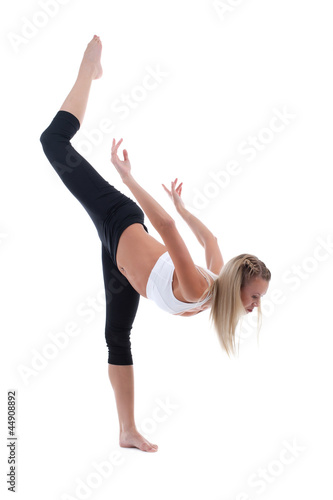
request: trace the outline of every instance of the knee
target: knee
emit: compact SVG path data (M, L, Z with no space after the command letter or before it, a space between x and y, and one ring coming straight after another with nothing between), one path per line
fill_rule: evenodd
M50 134L48 133L48 129L44 130L40 137L40 141L43 147L47 145L50 141Z
M131 344L130 337L131 329L125 328L114 327L106 326L105 334L108 351L108 363L118 365L132 365L133 363L132 355L131 350Z
M72 138L80 128L80 124L78 119L75 116L68 112L63 110L59 110L49 125L40 136L40 141L44 147L51 147L55 144L63 146L67 146Z
M45 151L57 149L61 148L65 148L69 143L69 141L65 139L67 138L61 136L60 134L53 131L48 126L43 132L40 137L40 141L44 150Z
M40 141L45 154L47 156L58 149L58 145L59 141L56 135L51 133L48 127L41 135L40 137Z
M76 166L81 163L81 156L72 148L68 139L59 134L54 132L48 128L40 135L40 140L44 153L59 175L61 176L65 173L71 173Z

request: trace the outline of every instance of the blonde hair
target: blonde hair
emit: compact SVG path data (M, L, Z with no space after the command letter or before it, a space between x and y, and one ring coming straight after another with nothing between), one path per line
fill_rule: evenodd
M226 351L230 358L230 353L235 354L235 335L236 327L241 317L246 313L241 298L241 289L248 284L252 278L258 277L270 282L271 274L263 262L259 260L256 256L249 254L240 254L229 261L223 266L221 271L217 278L210 287L209 291L212 295L212 304L210 313L210 317L216 330L221 347ZM258 334L261 327L262 314L259 301L258 312Z

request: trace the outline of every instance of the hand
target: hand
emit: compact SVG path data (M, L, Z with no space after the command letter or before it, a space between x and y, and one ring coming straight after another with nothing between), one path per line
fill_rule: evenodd
M178 187L176 187L176 185L178 180L176 177L175 181L171 182L171 191L167 189L165 185L163 183L162 185L165 190L168 194L169 196L172 200L178 212L179 211L186 207L185 206L183 201L181 198L182 187L183 183L180 183Z
M124 160L120 160L117 153L119 147L123 139L120 139L116 145L115 140L116 139L113 139L111 151L111 161L116 168L118 172L123 180L129 176L131 171L131 165L128 156L127 150L125 148L123 151Z

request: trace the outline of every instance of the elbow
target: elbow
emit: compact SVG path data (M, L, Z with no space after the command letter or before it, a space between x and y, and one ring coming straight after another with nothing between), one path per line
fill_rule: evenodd
M156 227L156 230L161 234L165 232L169 232L176 227L175 221L172 217L168 216L170 217L166 217L160 220L158 224L158 227Z
M209 236L204 239L203 246L205 249L211 245L213 242L213 244L217 244L217 237L215 236L211 233Z

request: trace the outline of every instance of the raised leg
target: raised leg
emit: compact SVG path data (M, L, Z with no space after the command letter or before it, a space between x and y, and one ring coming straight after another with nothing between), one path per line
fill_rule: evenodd
M103 73L100 58L101 60L102 45L100 38L95 35L92 40L88 44L83 57L75 84L62 105L60 109L72 113L79 121L81 126L85 114L92 81L101 77Z

